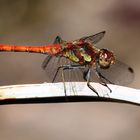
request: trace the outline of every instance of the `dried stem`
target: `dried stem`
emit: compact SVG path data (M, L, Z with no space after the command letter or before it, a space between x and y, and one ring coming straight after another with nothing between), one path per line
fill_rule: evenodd
M65 86L66 86L67 92L66 91L67 96L65 96L64 87L63 83L51 83L33 84L17 85L5 86L1 86L0 89L0 104L13 104L32 103L47 103L66 102L73 102L98 101L117 102L129 103L133 104L140 105L140 90L121 86L108 84L112 91L110 94L110 91L105 87L97 83L91 83L94 88L96 89L99 94L100 97L97 97L95 93L87 87L86 83L84 82L72 82L74 83L67 82Z

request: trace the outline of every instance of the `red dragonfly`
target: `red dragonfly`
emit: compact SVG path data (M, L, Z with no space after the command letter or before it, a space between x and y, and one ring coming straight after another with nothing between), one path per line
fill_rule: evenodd
M108 88L111 93L111 90L106 83L106 82L110 83L114 83L106 77L102 74L102 73L113 66L113 64L121 64L129 77L132 77L133 73L133 69L126 65L116 60L114 54L110 51L106 49L100 49L96 47L95 48L95 44L101 40L105 34L105 30L94 35L83 37L79 39L72 41L65 41L60 38L62 37L57 36L53 44L52 44L45 46L26 46L4 45L0 45L0 51L5 51L24 52L28 52L46 54L47 56L42 65L44 69L46 68L48 74L51 78L50 77L51 82L61 81L65 82L66 81L72 81L76 80L76 77L81 77L77 79L86 81L89 88L99 96L98 92L96 91L90 83L94 78L93 73L97 76L100 81L100 83ZM76 74L72 76L70 76L70 71L76 72ZM64 89L66 95L66 88L64 83ZM61 69L61 75L59 74ZM77 75L81 74L81 76Z

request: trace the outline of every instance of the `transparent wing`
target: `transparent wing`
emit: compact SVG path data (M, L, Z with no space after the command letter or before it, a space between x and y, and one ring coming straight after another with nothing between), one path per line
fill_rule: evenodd
M52 58L53 56L52 55L48 55L44 60L42 64L42 68L45 69Z
M134 72L132 68L126 64L117 60L115 64L113 65L108 69L99 69L99 71L102 75L115 84L120 85L126 85L131 83L134 79Z
M115 64L113 65L108 69L98 69L99 72L107 79L113 83L119 85L125 85L129 84L133 81L134 77L134 73L133 69L126 64L117 60ZM49 82L61 82L63 81L62 76L62 69L63 68L59 69L60 66L67 65L76 65L76 64L67 59L63 57L59 57L51 56L48 55L45 61L47 62L45 67L46 75L46 81ZM65 82L72 82L76 81L85 82L84 76L88 69L88 67L84 66L86 67L79 67L71 69L65 69L64 72L64 76ZM96 76L95 71L94 69L91 70L90 81L93 82L100 82L100 79ZM58 70L57 76L56 74L56 76L55 75ZM54 80L54 77L56 78Z
M45 64L45 68L43 64L42 67L46 69L45 70L47 76L46 77L46 82L61 82L63 81L62 76L62 69L64 73L64 76L65 82L82 81L84 81L83 75L83 71L86 69L81 68L67 69L63 70L63 68L58 69L60 68L59 67L68 65L66 66L73 65L78 65L74 63L63 57L47 56L44 62L45 62L44 65ZM57 75L56 74L57 71L58 71ZM56 75L56 76L57 77L54 76ZM55 77L55 79L53 78Z
M52 58L53 56L49 54L47 54L47 56L44 60L42 64L42 68L45 69ZM60 36L56 36L55 40L54 40L53 44L59 44L63 41L61 37Z
M93 35L80 38L79 40L83 40L84 41L92 43L90 44L95 44L99 42L104 36L105 35L105 31L101 31L103 32L100 32L96 34Z

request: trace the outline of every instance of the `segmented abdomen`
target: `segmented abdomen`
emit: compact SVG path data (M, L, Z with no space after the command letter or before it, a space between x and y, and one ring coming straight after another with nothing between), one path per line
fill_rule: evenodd
M23 46L9 45L0 45L0 51L6 51L13 52L11 51L18 52L30 52L37 53L41 53L46 54L44 53L49 53L53 55L54 55L60 52L61 50L61 45L59 44L51 44L53 45L43 46Z

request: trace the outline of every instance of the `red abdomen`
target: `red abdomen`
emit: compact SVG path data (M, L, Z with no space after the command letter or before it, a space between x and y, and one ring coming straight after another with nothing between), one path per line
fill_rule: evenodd
M9 45L0 45L0 51L8 51L13 52L11 51L18 52L30 52L37 53L41 53L46 54L44 53L49 53L53 55L54 55L60 52L62 49L60 44L50 44L52 45L44 46L23 46Z

